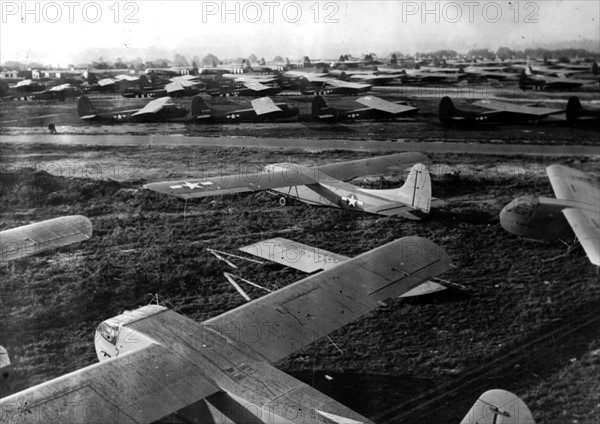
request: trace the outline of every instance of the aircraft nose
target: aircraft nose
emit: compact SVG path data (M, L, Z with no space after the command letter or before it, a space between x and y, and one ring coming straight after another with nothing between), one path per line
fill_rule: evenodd
M535 199L531 196L524 196L515 199L506 205L500 212L500 223L503 229L513 234L519 235L523 235L524 231L529 227L535 207Z

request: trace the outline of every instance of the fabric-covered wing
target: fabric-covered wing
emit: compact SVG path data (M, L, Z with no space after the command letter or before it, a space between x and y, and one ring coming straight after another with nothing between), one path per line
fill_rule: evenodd
M168 94L179 91L183 91L184 89L184 87L181 82L177 81L165 85L165 89Z
M567 208L562 211L592 263L600 267L600 184L597 178L578 170L559 165L552 165L547 168L549 178L557 199L573 201L581 204L582 208Z
M567 208L562 211L590 260L595 266L600 266L600 226L599 222L600 218L599 213L581 209Z
M373 96L365 96L355 100L359 103L371 108L379 110L393 114L399 114L417 110L418 108L413 107L390 102Z
M417 163L425 163L429 162L429 158L421 153L413 152L401 153L383 156L378 156L369 158L317 166L319 171L339 180L346 181L359 177L378 174L393 171L402 171L405 167L413 165Z
M150 102L137 112L130 116L138 116L146 114L153 114L157 113L161 110L167 105L172 103L171 97L163 97Z
M257 115L262 115L274 112L282 111L278 106L276 106L272 99L268 97L262 97L251 101L252 106Z
M0 232L0 243L1 247L0 258L0 262L5 262L16 259L39 253L43 251L64 246L89 239L92 234L92 225L89 219L84 216L66 216L36 223Z
M500 112L506 112L536 117L544 117L553 114L561 113L565 112L565 109L558 109L539 107L528 106L496 101L484 100L473 102L473 105L489 109Z
M585 203L598 208L600 204L600 183L598 179L584 172L575 169L560 165L550 165L546 170L557 199L562 199L575 201Z
M316 182L309 167L295 166L293 170L283 169L277 171L246 174L237 174L225 176L217 176L200 180L188 180L152 183L144 185L144 188L185 199L231 194L236 193L262 191L277 188L299 185L313 184Z
M427 280L446 271L450 265L449 258L443 249L427 239L416 237L406 237L377 248L320 273L302 280L205 322L210 327L245 344L269 361L276 362L334 331L374 310L387 299L398 297ZM247 329L252 326L252 331L231 331L231 329Z
M0 400L0 422L7 424L20 424L49 422L90 423L150 423L219 391L208 382L196 366L183 357L158 344L153 343L144 347L90 366L44 383Z

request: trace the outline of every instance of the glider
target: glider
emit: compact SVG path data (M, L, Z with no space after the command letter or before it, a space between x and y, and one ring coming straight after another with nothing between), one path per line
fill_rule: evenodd
M546 170L555 194L557 198L526 196L517 198L504 207L500 214L500 223L505 230L513 234L530 238L551 240L556 239L566 239L574 232L592 264L600 267L600 183L597 178L575 169L559 165L551 165Z
M486 123L516 123L526 121L538 121L551 115L565 113L565 108L551 108L523 105L519 105L511 103L491 100L478 100L471 105L489 110L485 111L466 111L457 109L450 98L446 96L441 99L439 107L439 120L446 125L468 125Z
M418 108L399 103L390 102L374 96L365 96L355 100L366 107L350 110L342 110L331 107L329 107L321 96L318 95L314 97L312 105L312 116L321 120L343 121L372 119L379 120L395 120L397 117L413 115L418 112Z
M174 103L170 97L164 97L151 101L140 109L121 110L106 112L99 112L91 102L87 96L80 96L78 103L78 112L80 119L88 121L98 121L118 123L129 122L157 122L175 120L183 118L188 114L189 110L179 105Z
M387 216L401 216L416 220L421 219L429 213L432 201L430 177L425 165L418 163L412 167L402 188L383 190L364 189L346 182L359 176L373 175L387 171L400 169L408 163L414 163L428 158L420 153L401 153L397 154L314 167L310 167L289 163L267 165L262 172L242 175L217 176L200 180L194 179L146 184L143 188L185 199L190 199L246 192L269 191L282 195L280 204L285 205L287 196L309 204L335 207Z
M150 423L174 412L191 422L278 423L373 423L370 420L272 365L374 310L387 301L395 298L450 268L450 260L443 248L424 238L405 237L379 247L229 311L200 323L159 305L148 305L103 321L96 330L95 347L99 362L9 396L0 400L0 419L6 423L38 423L48 417L57 422L91 422Z
M222 112L211 111L201 96L195 96L192 102L192 118L198 122L218 122L222 123L280 121L296 117L299 112L299 108L283 103L274 103L270 97L262 97L251 101L251 108L241 109Z

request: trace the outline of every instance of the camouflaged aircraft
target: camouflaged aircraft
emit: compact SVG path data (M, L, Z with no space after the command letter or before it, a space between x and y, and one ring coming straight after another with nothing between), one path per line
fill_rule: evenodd
M81 96L78 101L78 112L80 119L87 121L94 121L118 123L133 122L161 122L175 120L180 120L186 117L189 112L189 110L179 104L174 103L170 97L163 97L149 102L142 108L125 110L103 111L99 111L91 102L87 96Z

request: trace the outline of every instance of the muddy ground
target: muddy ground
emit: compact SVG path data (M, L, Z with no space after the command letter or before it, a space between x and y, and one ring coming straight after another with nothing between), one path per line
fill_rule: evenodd
M271 163L291 160L308 165L365 157L370 153L334 151L281 151L240 148L57 146L1 143L0 147L2 172L0 199L2 229L67 214L84 214L93 221L94 236L87 242L1 266L0 343L10 350L15 367L2 389L6 395L95 362L93 333L100 321L150 302L156 294L164 305L199 321L244 304L244 300L221 275L233 270L206 251L207 247L236 254L239 247L270 237L281 236L352 257L405 235L428 237L446 249L456 267L441 277L465 288L411 300L397 300L331 335L336 347L325 339L279 363L278 367L379 423L458 423L482 391L495 388L508 389L526 400L538 423L597 423L600 419L600 289L597 271L580 248L565 257L566 246L561 241L543 242L521 239L506 232L498 225L498 212L513 198L524 194L553 195L544 168L555 161L550 158L449 155L430 155L433 193L448 203L421 222L353 213L338 209L312 207L296 202L280 208L278 198L267 193L225 196L188 202L184 216L184 202L139 189L145 183L164 179L233 173ZM234 259L239 268L232 273L275 290L304 277L300 272L272 264L260 265ZM374 178L361 178L353 183L372 188L398 187L406 175L406 171ZM600 158L560 159L560 163L600 175ZM244 287L253 298L262 295L261 290Z

